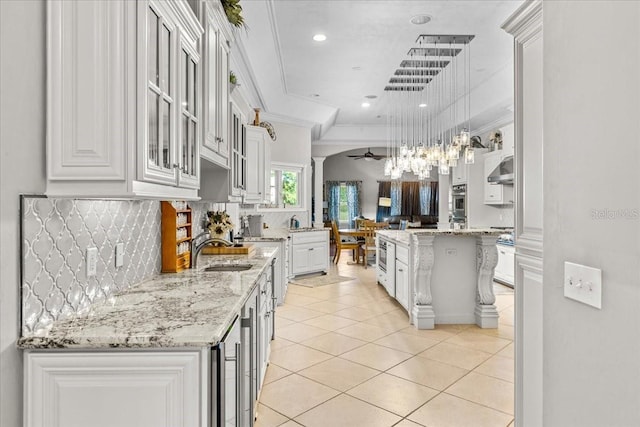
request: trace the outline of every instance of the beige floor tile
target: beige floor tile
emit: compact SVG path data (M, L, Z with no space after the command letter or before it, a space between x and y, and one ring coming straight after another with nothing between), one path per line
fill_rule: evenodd
M450 395L442 393L428 402L407 418L425 426L444 427L505 427L510 421L512 416Z
M261 403L286 416L292 418L336 396L339 392L328 387L298 375L293 374L266 385L262 389L260 398Z
M289 418L281 414L262 404L258 404L257 415L256 421L253 427L274 427L279 426L288 421Z
M290 306L285 306L278 308L276 312L276 318L281 317L295 322L299 322L323 315L324 313L302 307Z
M349 306L366 306L368 303L370 306L375 299L371 297L366 296L346 295L329 301L337 302Z
M301 323L298 323L284 327L277 331L279 337L283 338L287 340L300 343L299 342L327 333L325 329L318 328Z
M288 305L301 306L305 306L310 304L317 303L321 301L320 299L307 296L299 294L291 293L287 293L285 300L285 304Z
M271 341L271 350L279 349L287 347L296 343L291 341L290 341L276 335L275 339ZM280 331L277 329L276 327L276 331Z
M329 354L297 344L294 345L271 351L270 361L275 364L290 371L295 372L334 357Z
M488 335L494 336L506 339L513 341L514 339L514 326L504 324L500 322L498 328L481 328L473 329L474 332L482 333Z
M368 299L357 306L367 309L376 314L382 314L393 311L403 307L394 300L393 300L388 297L382 297L371 295L370 298L375 298L374 300Z
M514 343L511 343L495 355L514 359Z
M321 312L329 314L342 310L349 307L349 305L340 303L332 300L327 301L321 301L308 305L307 308Z
M379 374L379 371L350 361L338 358L334 358L298 372L298 374L340 391L345 391L350 389Z
M496 295L496 299L495 303L496 307L499 312L514 305L514 295L512 294L508 295L503 294L499 295Z
M473 326L476 326L473 324L437 324L439 325L435 325L436 330L448 331L449 332L456 334L460 333Z
M499 312L499 323L512 326L514 325L514 306L507 308Z
M291 374L292 372L277 365L273 363L268 364L266 374L265 372L264 384L266 384L277 380Z
M503 412L509 414L513 415L514 411L514 384L506 381L484 375L471 372L446 390L447 393Z
M352 337L332 332L328 332L323 335L318 336L301 342L301 344L332 355L336 356L367 344L367 342Z
M363 323L358 323L336 330L335 332L363 340L368 341L374 341L388 335L391 331L382 327Z
M280 427L302 427L302 425L292 420L289 420L289 421L281 425Z
M291 293L295 294L304 295L310 296L316 288L312 288L304 286L298 285L292 284L294 283L289 283L287 287L287 296Z
M444 330L437 325L435 329L417 329L415 326L411 325L399 331L399 332L411 335L419 336L430 339L438 341L442 341L452 337L458 334L453 332Z
M392 426L402 419L391 413L349 396L343 394L322 404L294 419L298 422L307 427L353 427L357 426L378 427L383 427Z
M396 332L375 341L375 344L381 345L408 353L415 354L419 353L439 343L439 342L428 338Z
M358 321L363 321L371 318L377 316L364 308L360 307L350 307L333 313L334 315Z
M399 331L405 328L410 325L408 317L406 315L402 316L397 314L383 314L371 318L366 320L361 323L364 323L379 326L391 332Z
M398 415L405 416L425 403L429 400L436 396L439 392L433 389L384 373L371 379L348 391L348 394Z
M498 355L492 357L477 367L473 372L482 374L514 383L514 368L514 359L505 357L497 356Z
M425 386L439 390L443 390L467 374L469 371L461 368L439 362L416 356L401 363L386 372L388 373Z
M296 323L296 321L284 318L279 315L280 313L281 308L278 308L276 312L275 326L276 330L276 331L283 327Z
M448 343L457 345L494 354L496 353L511 343L511 341L481 333L470 331L464 331L459 334L446 340Z
M515 427L515 422L514 420L507 426L510 427Z
M345 359L382 371L384 371L408 359L412 356L411 354L381 346L374 344L368 344L341 355L339 357Z
M485 352L464 347L447 343L449 342L442 342L421 353L418 356L445 363L469 370L473 369L491 357L491 354Z
M414 422L407 419L404 419L394 426L395 427L419 427L423 425Z
M358 323L356 320L348 319L344 317L337 316L330 314L326 314L326 315L307 320L303 322L304 324L332 331L348 326Z

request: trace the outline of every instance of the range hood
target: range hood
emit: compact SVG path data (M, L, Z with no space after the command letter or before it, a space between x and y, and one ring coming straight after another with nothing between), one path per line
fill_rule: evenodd
M503 184L512 185L514 180L513 157L512 155L504 158L498 166L491 172L487 178L487 182L494 184Z

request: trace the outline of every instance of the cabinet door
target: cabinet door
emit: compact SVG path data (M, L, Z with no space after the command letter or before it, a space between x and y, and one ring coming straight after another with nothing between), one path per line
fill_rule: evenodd
M143 107L143 123L142 142L144 140L142 180L175 185L177 181L178 160L175 155L176 133L176 70L176 47L177 28L166 16L161 2L139 2L142 12L139 24L140 34L146 41L140 50L143 57L139 68L143 76L144 85L142 85L141 99Z
M329 254L328 243L315 243L309 250L309 260L310 264L309 268L313 271L320 271L327 270L328 266Z
M301 244L297 245L292 245L292 275L301 274L310 271L310 256L309 254L310 250L313 246L313 244Z
M206 98L203 104L204 117L203 121L204 129L204 135L202 142L201 156L206 159L219 164L225 167L228 161L219 157L219 152L220 138L218 134L218 121L219 109L218 100L219 96L218 91L218 79L222 77L218 75L218 29L214 18L212 9L213 7L209 2L204 5L206 10L204 20L205 28L204 49L205 67L203 83Z
M453 170L452 184L454 185L463 184L467 183L467 171L468 165L464 163L464 160L460 160L457 165Z
M233 104L231 104L231 121L230 126L231 148L231 165L230 194L233 196L242 196L245 190L246 176L246 140L245 127L243 123L243 117L238 108Z
M489 153L484 156L484 196L485 204L503 204L503 184L491 184L487 182L487 178L496 167L500 164L501 158L501 153L496 151Z
M200 371L202 353L197 351L135 352L55 352L33 351L25 353L25 416L24 425L29 427L60 426L124 427L201 426L200 417L203 401L200 394L202 380L208 373Z
M244 203L261 203L264 199L264 157L265 143L263 129L252 126L247 126L247 141L246 160L247 164L246 179L246 192L244 198Z
M396 267L396 244L388 242L387 245L387 253L386 276L386 288L389 295L396 298L396 273L395 275Z
M216 81L217 87L217 100L216 104L218 113L217 115L216 134L218 138L218 154L224 158L228 158L230 154L229 125L229 75L230 71L229 66L229 46L225 36L218 30L217 40L218 44L217 49L217 77Z
M396 298L399 303L406 309L408 309L409 283L409 278L408 265L401 261L396 260Z
M200 102L201 87L200 68L200 59L194 44L187 41L185 37L180 36L179 63L178 73L180 98L179 109L179 124L178 129L179 135L178 154L179 162L178 183L181 187L198 188L200 184L199 175L200 164L199 158Z

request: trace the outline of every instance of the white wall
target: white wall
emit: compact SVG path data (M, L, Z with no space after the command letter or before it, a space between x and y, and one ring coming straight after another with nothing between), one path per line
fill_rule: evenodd
M544 187L544 371L543 384L544 426L549 427L640 426L640 181L640 2L547 1L543 7L544 57L544 147L543 159ZM570 261L602 269L602 311L565 298L563 294L563 261Z
M19 271L20 261L19 238L20 219L19 214L19 193L40 194L44 193L45 144L45 3L41 1L30 1L14 2L0 1L0 101L0 189L1 247L0 266L0 426L12 427L22 425L22 352L16 349L15 344L19 331Z

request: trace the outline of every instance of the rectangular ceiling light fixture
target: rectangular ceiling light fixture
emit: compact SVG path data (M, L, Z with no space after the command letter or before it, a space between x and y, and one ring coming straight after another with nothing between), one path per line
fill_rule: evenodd
M389 81L389 83L396 84L398 83L403 84L425 84L432 80L431 79L430 77L391 77Z
M434 69L412 68L407 68L403 69L397 69L393 75L400 76L433 76L437 75L440 71L440 69Z
M474 39L475 35L420 35L416 40L417 44L435 44L439 45L444 44L467 44Z
M419 60L411 59L409 60L403 60L400 65L400 67L405 68L443 68L449 64L449 60Z
M463 49L447 48L418 48L414 47L409 50L407 54L409 56L433 57L442 56L457 56Z
M424 86L386 86L384 90L387 91L403 91L407 92L422 91L424 88Z

